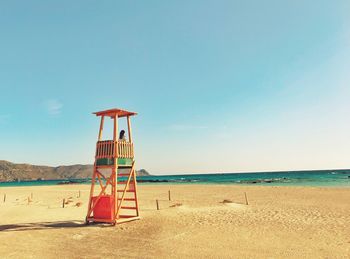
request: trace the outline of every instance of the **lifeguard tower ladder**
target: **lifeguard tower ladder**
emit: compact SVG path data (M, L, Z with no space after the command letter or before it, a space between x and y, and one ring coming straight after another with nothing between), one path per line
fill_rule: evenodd
M134 152L130 117L136 115L137 113L119 109L112 109L93 113L101 118L98 140L96 146L95 160L92 179L88 209L86 220L86 224L93 222L98 222L111 223L113 225L129 221L139 219L139 212L137 194L137 187L135 167ZM102 140L102 136L105 118L111 118L113 121L113 140ZM118 139L118 118L127 118L128 139Z

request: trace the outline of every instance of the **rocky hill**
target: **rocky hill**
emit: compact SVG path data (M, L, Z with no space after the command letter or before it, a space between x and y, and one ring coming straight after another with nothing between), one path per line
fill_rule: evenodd
M55 167L45 166L41 166L26 164L17 164L2 160L0 160L0 181L3 182L3 181L34 180L43 179L41 180L58 179L70 179L89 178L92 176L93 166L91 165L79 165L61 166ZM136 171L138 176L146 176L150 174L147 171L143 169Z

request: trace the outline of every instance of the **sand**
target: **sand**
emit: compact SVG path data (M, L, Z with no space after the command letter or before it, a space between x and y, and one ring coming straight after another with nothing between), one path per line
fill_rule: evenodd
M84 222L87 206L89 185L68 185L64 186L10 187L0 188L0 258L174 258L350 258L350 188L277 187L222 185L139 185L140 212L142 219L113 227L101 224L85 226ZM62 209L62 198L69 198L73 200ZM160 199L160 211L156 210L156 199ZM244 191L247 193L249 205L245 205ZM173 201L168 201L168 192L170 188ZM32 192L34 197L28 205L28 198ZM6 193L6 202L3 202L3 193ZM82 202L82 206L76 207L77 202ZM221 203L226 199L233 203ZM79 189L82 197L77 198Z

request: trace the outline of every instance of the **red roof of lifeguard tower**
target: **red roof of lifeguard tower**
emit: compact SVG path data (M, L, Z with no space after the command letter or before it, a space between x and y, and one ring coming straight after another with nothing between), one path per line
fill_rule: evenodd
M137 115L137 113L135 112L128 111L116 108L113 109L112 109L96 112L92 113L95 114L97 116L108 116L113 117L117 115L119 118L122 117Z

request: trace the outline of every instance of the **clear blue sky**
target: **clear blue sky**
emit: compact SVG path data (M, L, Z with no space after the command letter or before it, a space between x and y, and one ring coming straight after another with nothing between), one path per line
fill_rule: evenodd
M36 164L55 165L82 163L92 163L99 120L90 113L107 108L118 107L140 112L133 122L138 168L145 168L153 173L228 172L336 168L350 168L350 74L350 1L271 1L203 1L13 1L0 1L0 159Z

